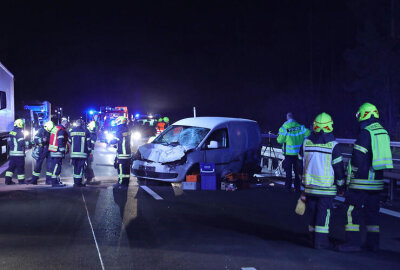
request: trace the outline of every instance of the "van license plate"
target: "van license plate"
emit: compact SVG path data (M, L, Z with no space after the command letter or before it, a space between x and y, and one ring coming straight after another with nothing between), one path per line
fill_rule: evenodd
M145 171L150 172L154 172L155 171L155 167L145 166L144 169Z

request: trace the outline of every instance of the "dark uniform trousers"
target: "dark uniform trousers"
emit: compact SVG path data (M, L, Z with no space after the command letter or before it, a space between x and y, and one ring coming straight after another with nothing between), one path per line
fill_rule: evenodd
M90 155L89 156L87 159L87 166L85 170L85 177L89 183L94 177L94 173L92 165L93 161L93 157L94 156Z
M285 186L286 190L290 191L293 180L292 177L292 170L294 171L295 175L294 185L295 189L296 192L300 192L300 185L299 170L299 166L297 165L298 161L298 156L296 155L290 156L292 155L286 155L284 160L283 163L283 169L285 170L286 176Z
M49 167L51 175L50 177L51 181L51 184L57 184L60 182L59 178L61 173L62 167L62 162L63 158L61 157L50 157L50 162Z
M85 158L71 158L71 163L73 167L73 174L74 184L82 184L82 180L83 174L85 167L87 159Z
M12 178L15 170L16 170L18 182L23 183L25 179L25 157L23 156L10 156L9 159L9 166L7 170L6 171L5 183L8 184L12 182Z
M359 246L361 245L360 222L360 215L362 210L362 206L364 206L364 212L367 235L367 239L366 244L370 247L379 247L379 234L380 230L379 225L379 212L380 206L379 191L375 191L357 190L351 189L346 195L345 203L347 212L347 223L345 227L346 234L346 238L350 245Z
M46 169L48 169L50 165L49 163L50 163L48 156L49 153L47 147L39 147L38 156L38 158L35 162L34 170L33 170L31 182L37 182L38 178L39 179L42 168L42 165L45 159L47 158L47 164ZM49 180L46 174L46 181Z
M130 175L130 165L131 167L130 159L117 159L117 169L119 180L119 184L124 186L128 186L129 185Z
M329 233L330 211L331 207L332 209L333 197L331 196L307 196L306 205L306 210L310 216L309 232L314 236L314 245L325 246L329 245L329 241L328 239Z

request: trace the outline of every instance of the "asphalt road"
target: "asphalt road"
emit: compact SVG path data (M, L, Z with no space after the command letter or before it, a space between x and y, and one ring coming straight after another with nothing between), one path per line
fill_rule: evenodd
M150 190L162 198L157 200L132 178L129 189L116 191L111 188L117 179L112 164L114 157L113 149L106 149L99 143L95 155L95 173L97 178L102 181L102 185L76 189L72 188L71 169L66 160L63 169L63 181L70 185L65 188L52 188L43 184L36 186L4 186L3 181L0 187L0 269L229 269L240 269L244 267L261 269L400 269L400 218L382 215L381 251L377 253L366 252L347 254L324 250L315 250L309 247L307 235L307 218L298 216L293 212L298 197L294 194L285 193L278 187L263 186L252 189L232 192L214 191L183 191L177 186L149 186ZM339 204L333 211L331 222L331 233L334 241L339 242L344 238L345 213ZM30 175L30 163L27 157L27 175Z

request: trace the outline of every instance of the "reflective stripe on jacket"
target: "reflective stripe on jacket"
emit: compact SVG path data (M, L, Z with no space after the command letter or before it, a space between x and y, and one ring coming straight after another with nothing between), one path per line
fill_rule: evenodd
M23 133L21 128L15 127L12 131L10 131L8 139L7 138L9 148L10 150L9 155L12 156L25 156L25 148L26 144Z
M303 143L304 139L310 135L310 131L302 125L293 120L291 121L289 120L283 124L283 125L279 130L279 134L277 140L278 143L283 144L282 150L284 155L295 155L297 156Z
M335 175L333 167L334 162L341 162L340 158L332 159L332 154L334 147L338 144L335 140L324 144L315 144L310 140L305 140L303 147L303 181L305 188L305 193L311 194L322 195L336 195Z
M353 149L352 158L347 168L348 172L347 180L346 182L350 189L376 191L383 190L384 186L383 175L383 169L388 169L393 168L392 154L390 148L390 139L386 130L374 119L370 120L361 122L361 131Z
M82 158L86 159L91 149L91 139L90 134L88 130L82 127L76 127L71 130L69 135L70 135L68 140L71 146L70 153L71 158Z
M68 134L62 126L57 126L52 129L50 133L49 150L51 152L61 152L63 155L66 151L66 146L68 139ZM54 156L53 153L52 156Z
M131 157L131 144L130 146L131 141L130 139L131 137L129 131L127 127L123 125L124 126L119 126L117 131L116 133L117 153L117 158L120 159L130 159Z
M368 130L371 136L372 161L372 166L374 170L392 169L393 167L392 155L390 147L390 138L387 131L378 123L373 123L364 129Z

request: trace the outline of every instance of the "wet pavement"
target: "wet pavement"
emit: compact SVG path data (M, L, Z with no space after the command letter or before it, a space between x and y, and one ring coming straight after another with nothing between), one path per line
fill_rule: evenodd
M284 192L276 185L272 187L264 185L250 189L232 192L214 191L182 191L178 185L168 185L140 187L132 176L129 190L115 190L111 187L116 181L116 173L112 165L114 158L114 149L98 144L95 155L94 166L96 178L102 181L101 185L82 188L72 188L71 168L66 159L64 163L62 177L68 186L64 188L52 188L41 183L37 186L26 185L5 186L2 179L0 186L0 269L230 269L240 269L246 267L263 269L400 269L400 218L382 214L381 251L376 253L364 252L353 254L344 254L327 250L315 250L309 247L306 217L296 216L294 210L298 195ZM332 211L331 234L334 242L343 241L345 216L343 208L339 205ZM27 173L30 177L30 163L27 157ZM155 194L161 198L156 199Z

